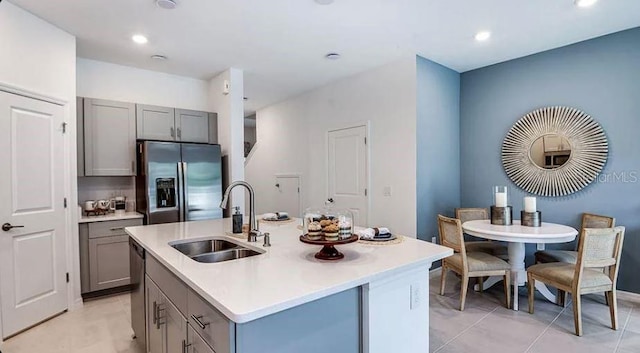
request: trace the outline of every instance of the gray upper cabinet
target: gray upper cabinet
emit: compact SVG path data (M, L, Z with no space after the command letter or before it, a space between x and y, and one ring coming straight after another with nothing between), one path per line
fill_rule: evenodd
M84 98L84 166L85 176L131 176L136 174L135 144L136 140L136 126L135 105L131 103L118 102L96 99Z
M182 109L177 109L155 106L137 104L136 109L137 131L137 138L147 140L186 142L205 143L215 144L218 140L217 135L217 115L212 113Z
M77 97L76 105L77 117L77 131L76 135L77 139L77 176L85 176L85 169L84 140L84 102L83 98Z
M184 142L192 142L211 143L209 137L210 124L209 117L209 113L205 112L180 109L176 109L176 122L177 140Z
M176 129L175 111L173 108L136 104L137 124L137 139L168 141L175 141L179 130Z

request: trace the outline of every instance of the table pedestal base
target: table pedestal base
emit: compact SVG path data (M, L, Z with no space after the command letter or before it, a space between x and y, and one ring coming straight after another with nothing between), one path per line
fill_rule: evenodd
M508 250L509 262L511 266L511 272L513 287L513 310L519 310L518 287L526 285L527 277L525 267L525 243L520 243L510 242L508 245ZM556 297L543 282L537 281L535 287L545 298L554 303L556 303ZM483 284L483 288L489 288L502 280L503 277L495 276L493 277L489 277ZM537 250L544 250L544 244L538 244ZM479 290L479 286L477 284L473 287L477 291Z

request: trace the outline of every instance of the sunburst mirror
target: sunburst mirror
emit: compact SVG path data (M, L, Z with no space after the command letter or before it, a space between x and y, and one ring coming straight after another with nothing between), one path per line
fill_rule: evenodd
M526 114L511 127L502 144L502 161L505 172L517 186L530 193L543 196L565 196L583 189L595 180L604 167L608 156L608 142L602 127L587 114L577 109L568 107L545 107Z

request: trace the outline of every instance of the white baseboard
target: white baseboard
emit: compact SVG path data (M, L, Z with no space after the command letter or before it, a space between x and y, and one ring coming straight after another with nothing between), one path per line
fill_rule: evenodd
M619 299L636 303L640 303L640 294L636 293L618 290L616 292L618 299Z

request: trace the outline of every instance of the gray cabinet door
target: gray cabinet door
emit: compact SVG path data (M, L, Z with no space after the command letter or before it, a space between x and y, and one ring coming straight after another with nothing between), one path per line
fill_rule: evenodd
M188 352L193 353L216 353L212 348L208 346L202 338L195 332L190 324L188 326L188 340L189 348Z
M85 176L131 176L136 174L135 155L136 129L135 104L118 102L84 98L84 136Z
M129 257L128 235L119 235L115 236L89 239L89 257L90 287L91 291L101 290L130 284Z
M209 139L210 131L209 113L205 112L180 109L176 109L176 123L177 141L186 142L210 143Z
M165 348L166 326L162 324L160 317L162 314L162 303L163 297L161 291L151 279L146 275L145 282L145 292L147 312L146 316L147 338L147 353L165 353Z
M185 346L187 337L187 321L177 308L171 303L167 297L163 295L162 305L161 309L163 309L160 316L162 324L166 326L166 332L165 353L183 352L183 347Z
M136 104L137 138L141 139L167 141L175 141L177 132L175 125L176 125L175 111L173 108Z
M77 145L77 177L85 176L85 169L84 138L84 101L82 97L77 97L76 105L77 115L76 125L77 129L76 131Z

